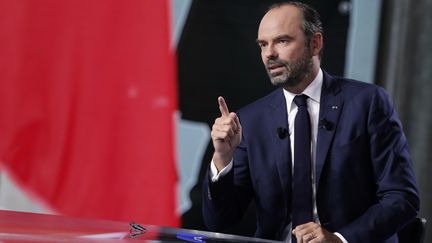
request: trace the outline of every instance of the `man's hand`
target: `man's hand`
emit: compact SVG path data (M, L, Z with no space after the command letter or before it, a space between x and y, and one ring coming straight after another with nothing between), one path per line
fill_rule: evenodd
M293 229L292 233L297 239L297 243L342 243L341 239L334 234L328 231L323 228L318 224L313 222L310 222L305 224L299 225L294 229Z
M232 159L235 148L239 145L242 138L242 129L237 115L233 112L230 113L225 101L223 97L218 97L219 109L222 115L216 119L213 125L211 133L213 144L215 151L213 156L213 160L218 170L219 171L229 164Z

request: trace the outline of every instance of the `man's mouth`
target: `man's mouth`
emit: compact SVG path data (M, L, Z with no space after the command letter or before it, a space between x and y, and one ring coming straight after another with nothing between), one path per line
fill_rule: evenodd
M282 64L270 64L272 65L268 65L267 68L270 73L274 73L283 71L284 68L285 70L285 66Z

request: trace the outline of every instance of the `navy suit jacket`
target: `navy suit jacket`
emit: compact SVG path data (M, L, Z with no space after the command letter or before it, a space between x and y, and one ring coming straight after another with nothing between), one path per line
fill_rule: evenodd
M320 105L319 121L326 120L326 126L318 129L316 153L317 209L320 222L325 229L342 234L350 243L361 242L398 242L395 233L416 216L419 209L419 198L406 139L399 120L387 93L378 86L331 76L324 72L324 77ZM203 184L203 216L208 228L215 231L224 231L240 220L249 203L254 199L256 204L257 230L255 236L263 238L282 240L284 230L291 221L291 161L289 135L282 139L277 136L277 128L282 127L288 129L288 118L286 104L281 87L270 94L241 109L238 113L243 131L242 141L235 151L232 171L212 184L208 175Z

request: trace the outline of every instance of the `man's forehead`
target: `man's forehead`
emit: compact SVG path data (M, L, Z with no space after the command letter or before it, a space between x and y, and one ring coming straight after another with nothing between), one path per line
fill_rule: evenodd
M284 5L282 6L273 8L266 13L263 18L262 21L273 20L277 20L281 22L287 21L291 22L296 21L301 21L303 17L301 11L298 7L290 5Z
M297 7L289 5L285 5L283 6L275 8L266 13L266 14L261 21L258 32L258 37L265 35L272 34L281 34L286 31L293 32L301 30L301 23L303 17L301 11Z

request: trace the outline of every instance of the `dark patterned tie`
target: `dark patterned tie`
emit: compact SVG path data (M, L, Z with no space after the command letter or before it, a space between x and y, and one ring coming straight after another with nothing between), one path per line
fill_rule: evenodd
M292 187L292 230L298 225L313 221L312 191L311 168L311 129L309 113L308 113L306 101L308 97L305 95L298 95L294 98L294 102L298 107L298 111L295 118L294 129L294 169Z

